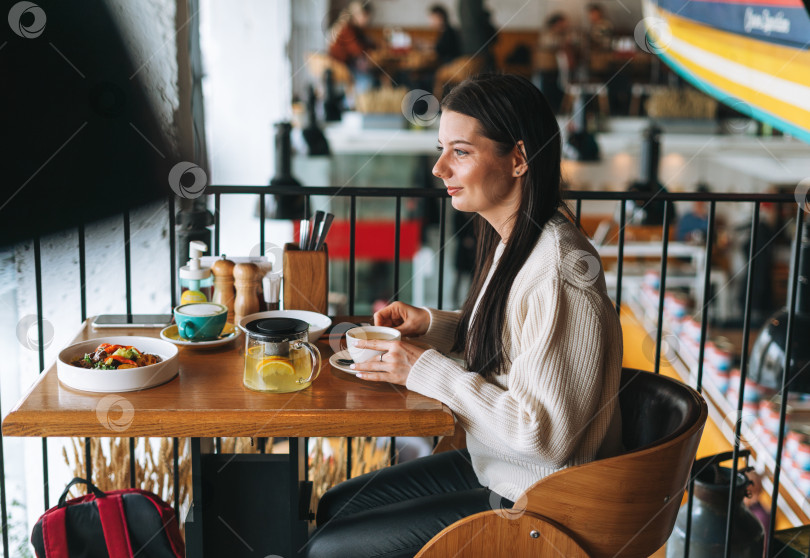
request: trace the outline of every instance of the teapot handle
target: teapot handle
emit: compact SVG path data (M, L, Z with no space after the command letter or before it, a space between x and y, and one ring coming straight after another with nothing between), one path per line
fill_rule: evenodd
M317 347L308 342L300 341L300 346L304 348L309 352L311 360L312 371L308 379L299 379L297 383L304 384L314 381L319 376L321 365L321 356Z

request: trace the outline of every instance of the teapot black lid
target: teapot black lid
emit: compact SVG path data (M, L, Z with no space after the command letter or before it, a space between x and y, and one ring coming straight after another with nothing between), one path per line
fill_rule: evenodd
M245 327L251 337L264 341L276 342L280 342L292 336L296 336L307 331L309 327L308 323L302 320L290 318L266 318L254 320L248 323Z

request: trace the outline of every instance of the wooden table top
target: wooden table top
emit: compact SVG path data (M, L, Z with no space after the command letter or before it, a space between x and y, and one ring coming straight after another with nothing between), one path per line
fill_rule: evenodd
M431 436L453 434L454 420L449 409L437 401L393 384L364 381L330 366L328 360L332 352L325 334L317 344L323 359L320 375L309 388L298 392L283 394L258 393L243 387L245 335L228 344L208 349L179 346L179 374L168 383L142 391L113 394L118 399L110 406L110 394L83 392L62 385L58 380L55 364L43 373L5 419L2 426L4 436L48 437L52 436L197 437L243 436L247 437L370 436ZM93 330L88 319L73 342L108 336L129 335L159 337L160 328Z

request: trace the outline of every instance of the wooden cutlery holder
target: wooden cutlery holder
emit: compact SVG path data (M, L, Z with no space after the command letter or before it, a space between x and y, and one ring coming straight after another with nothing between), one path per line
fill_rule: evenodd
M283 301L285 310L304 310L316 312L326 315L328 308L328 291L329 287L327 246L325 243L320 250L300 250L296 244L288 243L284 245L283 262Z

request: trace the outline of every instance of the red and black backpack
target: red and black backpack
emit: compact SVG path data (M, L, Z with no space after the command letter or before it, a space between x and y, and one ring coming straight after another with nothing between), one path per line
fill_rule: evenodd
M185 552L174 509L153 493L138 489L128 489L103 492L90 482L77 476L68 484L60 498L57 506L45 512L33 528L31 540L38 558L130 558L134 556L154 558L184 558ZM85 483L91 492L81 497L66 501L69 489L75 484Z

